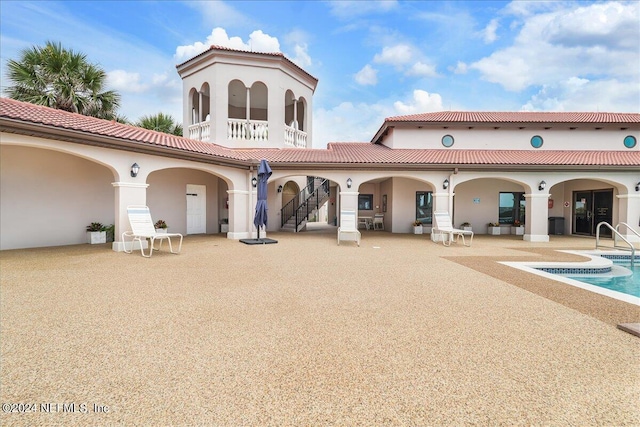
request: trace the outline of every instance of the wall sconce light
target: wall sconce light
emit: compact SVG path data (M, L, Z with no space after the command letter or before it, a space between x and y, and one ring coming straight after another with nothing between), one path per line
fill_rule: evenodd
M447 179L446 178L443 182L443 189L448 189L449 185L449 180Z
M546 187L546 183L544 180L539 183L539 191L541 191L545 189Z
M352 182L353 182L351 178L348 178L346 182L347 182L347 188L351 188L352 184Z
M255 189L257 186L257 178L255 177L254 176L251 180L252 185Z
M277 189L277 192L280 193L283 191L283 186L281 185L279 185Z
M131 167L131 172L130 170L131 176L132 177L137 177L137 175L140 169L139 165L136 163L134 163Z
M635 191L638 192L640 191L640 182L638 182L638 183L635 187Z

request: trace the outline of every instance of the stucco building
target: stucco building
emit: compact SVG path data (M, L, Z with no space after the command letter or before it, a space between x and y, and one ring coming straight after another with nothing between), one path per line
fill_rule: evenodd
M86 225L94 221L115 225L114 251L124 249L118 236L129 228L126 205L148 205L155 219L165 219L171 231L186 234L225 233L230 240L256 236L253 220L256 192L252 182L259 159L267 159L273 170L268 189L269 219L267 231L290 229L303 232L305 224L320 208L329 223L338 223L340 209L355 209L362 218L384 213L384 232L411 233L413 221L420 220L428 233L433 211L449 211L456 226L469 221L475 233L487 233L487 223L499 223L506 233L514 222L521 222L523 240L547 242L550 233L594 235L596 225L603 220L615 226L622 222L638 229L640 216L640 113L439 112L386 118L369 142L329 143L326 149L311 149L313 96L318 80L280 54L243 52L213 46L207 51L176 67L183 80L183 121L186 137L179 137L3 98L0 102L0 249L7 249L84 243ZM619 231L631 239L638 239L623 226ZM134 162L141 168L135 177L131 171Z

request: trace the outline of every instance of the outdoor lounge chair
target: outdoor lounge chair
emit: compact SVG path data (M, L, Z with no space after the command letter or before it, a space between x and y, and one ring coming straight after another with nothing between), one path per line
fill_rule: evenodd
M127 212L132 231L125 231L122 235L122 240L124 244L126 237L132 238L131 249L127 251L125 243L124 250L127 253L132 253L136 240L140 245L140 250L143 257L151 257L154 249L160 251L163 239L168 241L170 252L177 255L181 250L182 242L183 238L182 234L176 233L160 233L156 232L148 206L127 206ZM179 237L180 241L179 246L177 251L173 251L171 237ZM149 255L145 254L143 248L143 240L149 240ZM155 239L160 241L158 248L155 248Z
M361 233L359 232L358 227L356 212L353 210L342 210L340 220L340 225L338 229L338 246L341 240L355 240L358 246L360 246ZM345 237L349 236L349 239L345 239Z
M433 227L432 232L440 235L444 246L449 246L453 240L458 241L458 238L462 237L463 243L466 246L471 246L474 234L473 231L469 231L453 228L451 217L447 212L435 212L433 216L436 225ZM466 243L465 236L470 236L469 243L468 245Z

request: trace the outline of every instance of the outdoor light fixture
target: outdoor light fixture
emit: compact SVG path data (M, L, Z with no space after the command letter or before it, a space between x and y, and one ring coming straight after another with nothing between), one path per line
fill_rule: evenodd
M539 191L541 191L545 189L546 187L546 183L544 180L539 183Z
M640 182L638 182L638 183L635 187L635 191L638 192L640 191Z
M277 189L277 192L280 193L283 191L283 186L281 185L279 185Z
M257 178L255 177L253 177L251 181L252 185L254 188L257 187Z
M131 172L130 170L131 176L132 177L137 177L137 175L140 169L139 165L136 163L134 163L131 167Z
M449 180L447 179L446 178L443 182L443 189L448 189L449 185Z
M351 188L352 184L352 180L353 179L349 178L347 180L347 188Z

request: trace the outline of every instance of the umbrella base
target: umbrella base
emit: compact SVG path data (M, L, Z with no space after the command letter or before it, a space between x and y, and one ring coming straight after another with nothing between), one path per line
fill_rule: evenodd
M273 239L267 238L259 238L255 239L240 239L240 242L250 245L267 244L279 243L278 242L278 241Z

